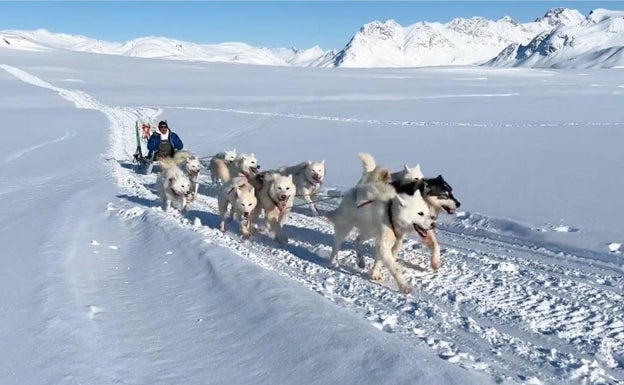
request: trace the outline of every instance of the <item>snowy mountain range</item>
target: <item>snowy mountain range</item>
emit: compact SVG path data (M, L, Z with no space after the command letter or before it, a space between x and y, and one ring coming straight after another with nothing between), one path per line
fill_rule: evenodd
M455 19L445 24L420 22L404 28L392 20L381 22L376 21L365 25L359 31L336 57L333 65L344 67L407 67L449 65L465 65L482 63L493 57L508 45L515 43L527 43L538 34L551 30L555 27L565 25L577 25L583 21L583 17L578 11L567 9L554 9L534 22L522 24L508 17L493 21L478 17L467 19Z
M579 24L572 24L562 25L552 30L541 33L536 36L527 44L512 43L487 64L495 66L551 67L560 68L586 68L624 66L624 11L609 11L602 9L598 9L591 12L587 18Z
M459 18L444 24L435 22L421 22L405 27L392 20L371 22L364 25L341 50L324 50L317 46L307 49L254 47L244 43L200 44L161 37L143 37L120 43L103 41L80 36L52 33L45 30L27 31L0 31L0 47L40 51L50 49L62 49L103 54L165 59L287 66L342 67L409 67L455 65L476 65L546 67L610 67L622 65L624 48L624 12L596 9L586 17L576 10L556 7L532 22L520 23L507 16L494 21L479 17L467 19Z

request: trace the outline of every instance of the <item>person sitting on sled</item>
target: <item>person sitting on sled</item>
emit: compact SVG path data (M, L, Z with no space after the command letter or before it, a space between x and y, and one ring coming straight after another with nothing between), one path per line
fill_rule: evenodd
M175 153L183 148L183 143L177 134L169 129L166 121L160 121L158 125L158 130L153 133L149 139L147 144L148 152L149 150L148 158L158 161L160 159L167 157L172 157Z

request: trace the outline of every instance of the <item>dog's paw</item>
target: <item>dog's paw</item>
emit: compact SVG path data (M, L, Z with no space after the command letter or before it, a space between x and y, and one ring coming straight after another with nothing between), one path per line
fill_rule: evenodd
M412 286L406 283L399 283L399 289L402 293L406 294L410 294L412 291Z
M382 272L376 271L372 271L370 277L371 280L374 281L380 281L384 278L383 277L381 273Z
M219 227L219 229L221 232L225 232L226 231L225 227L225 223L223 222L222 221Z
M432 258L431 261L431 268L434 270L438 270L440 266L440 260L435 258Z

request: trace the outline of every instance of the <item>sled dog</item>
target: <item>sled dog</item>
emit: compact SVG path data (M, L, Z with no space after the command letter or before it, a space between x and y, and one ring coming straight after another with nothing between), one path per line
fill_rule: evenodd
M278 170L279 173L286 176L291 175L296 188L296 194L304 200L314 215L318 215L318 212L313 202L316 197L316 195L319 191L325 175L325 164L323 159L321 162L316 162L308 161L300 163L294 166L287 167L283 167Z
M255 188L258 201L253 217L257 219L262 211L264 211L264 218L266 226L274 232L276 241L283 243L287 243L288 239L283 230L283 226L292 208L296 191L296 187L293 181L292 175L285 176L275 172L266 172L253 176L250 181Z
M218 167L217 163L223 163L226 167L230 165L236 158L237 154L235 149L231 150L225 150L214 155L210 160L209 164L209 168L211 175L211 180L213 184L224 183L223 181L220 181L218 174Z
M200 177L200 173L202 168L199 158L195 155L187 151L179 151L174 154L173 160L185 173L189 179L191 183L191 194L189 194L189 199L192 200L196 197L198 193Z
M395 259L402 247L404 237L413 230L424 238L429 230L433 229L435 225L428 206L422 197L425 184L421 181L413 181L404 185L401 191L397 192L393 186L383 182L363 184L348 191L337 209L327 214L327 218L334 224L334 243L331 255L331 264L338 265L337 256L341 245L353 228L357 228L356 251L359 265L362 269L365 265L361 251L363 242L369 239L373 239L376 246L375 262L371 271L371 279L376 280L381 279L381 263L385 264L396 281L400 290L405 293L411 292L411 287L404 278ZM368 196L371 200L357 205L356 196L360 194Z
M406 165L403 170L396 173L392 173L391 182L395 188L406 182L416 180L420 180L424 181L427 187L424 191L423 197L427 203L432 214L436 218L442 211L452 215L462 204L452 195L452 188L440 174L435 178L424 178L419 165L411 169ZM383 173L378 170L386 170L381 167L376 165L374 158L369 154L361 153L360 158L363 168L363 175L361 180L370 181L387 181L388 177L379 177ZM433 229L427 232L427 237L423 240L432 251L430 264L434 270L438 269L440 264L440 247ZM363 196L358 196L358 203L368 199L364 192Z
M239 222L241 232L245 237L249 237L251 233L252 216L257 204L257 200L254 187L249 182L246 177L242 176L233 178L222 185L218 198L218 205L221 218L220 227L221 232L225 232L226 213L229 205L231 205L230 217L232 217Z
M157 185L160 196L163 202L163 210L170 211L172 207L172 202L176 201L180 202L180 211L185 212L188 202L187 197L190 191L191 186L191 182L185 174L175 163L172 159L165 158L160 161L162 169L157 180Z
M357 184L361 184L375 182L407 182L416 181L424 178L419 164L411 168L405 164L403 169L400 171L392 173L387 169L377 165L372 155L365 153L358 153L359 157L362 163L363 169L363 173L361 178Z
M216 174L223 184L224 183L237 176L244 176L249 178L254 175L257 174L260 167L254 153L250 154L240 154L227 166L225 162L217 160L216 163Z

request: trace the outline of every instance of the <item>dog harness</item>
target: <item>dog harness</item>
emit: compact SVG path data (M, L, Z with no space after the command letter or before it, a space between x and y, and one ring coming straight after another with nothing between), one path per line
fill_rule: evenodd
M391 225L392 230L395 237L396 238L398 238L394 224L393 220L392 205L393 201L391 199L388 204L388 208L387 209L389 221Z

